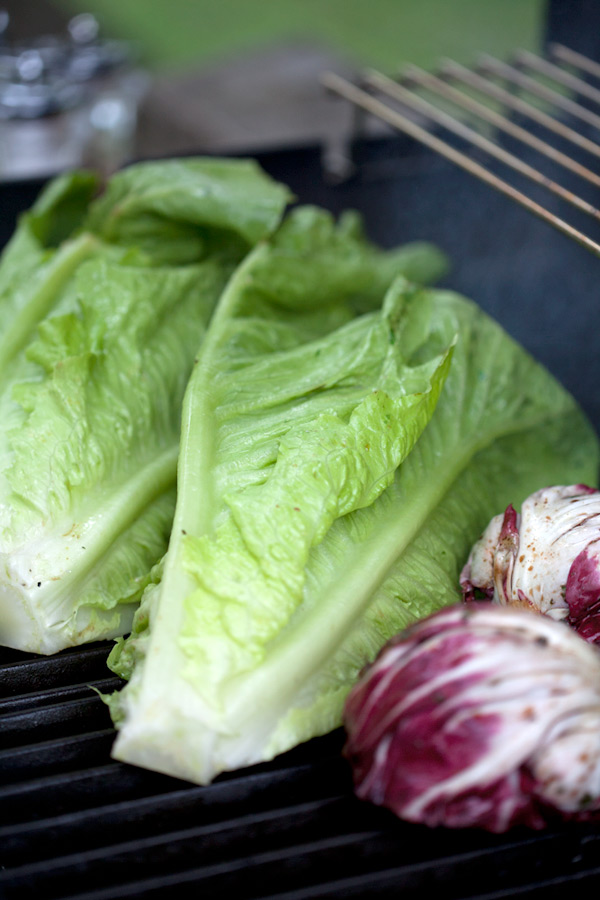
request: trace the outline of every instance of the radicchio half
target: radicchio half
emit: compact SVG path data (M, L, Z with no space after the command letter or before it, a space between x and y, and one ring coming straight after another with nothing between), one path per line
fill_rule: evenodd
M465 600L488 599L500 605L519 606L545 614L557 620L565 620L588 641L600 642L600 492L584 485L548 487L533 494L524 501L519 516L510 505L503 515L494 517L471 552L460 579Z
M565 625L521 609L502 608L485 602L447 608L420 622L389 642L351 691L345 707L346 754L352 765L357 796L392 809L400 818L433 826L463 827L476 826L498 833L518 824L538 829L555 817L580 820L600 819L600 652Z

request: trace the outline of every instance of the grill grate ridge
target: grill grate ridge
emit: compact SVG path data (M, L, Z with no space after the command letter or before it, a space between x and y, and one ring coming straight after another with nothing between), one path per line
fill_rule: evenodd
M35 778L47 773L57 774L98 765L105 761L109 756L114 737L114 731L111 727L97 731L35 743L29 743L19 747L0 751L0 771L4 784Z
M109 693L118 689L122 683L119 678L110 676L83 683L74 684L55 689L47 689L17 694L0 700L0 723L6 713L24 712L41 707L48 707L56 703L60 698L60 702L90 698L90 689L104 693Z
M87 696L74 699L63 697L61 701L24 711L6 712L0 716L0 750L21 746L24 741L34 739L37 743L74 736L91 731L100 731L112 726L107 707L90 686Z
M499 889L498 896L511 892L515 896L522 896L540 883L537 872L527 865L530 842L507 842L503 847L488 846L474 850L459 849L451 839L447 853L438 855L433 866L431 856L418 851L420 845L410 839L404 844L402 866L390 866L390 862L402 844L393 833L373 830L340 835L239 857L232 861L186 869L116 885L102 886L73 895L64 895L71 900L107 900L114 897L154 898L163 896L168 889L176 889L178 898L197 896L200 889L205 900L219 897L235 888L239 900L276 900L306 900L313 897L378 896L382 887L388 896L422 897L425 888L442 889L449 900L479 896L476 884L487 883L499 849L512 865L521 865L519 879L506 870L493 880ZM555 857L554 853L565 846L561 836L543 839L554 868L563 872L543 881L560 883L574 875L568 849ZM342 880L314 879L315 873L320 872L320 860L324 854L334 863L333 870L347 875ZM502 880L506 883L506 893L501 888ZM19 893L20 900L28 895Z
M246 815L250 803L254 814L270 814L291 804L326 803L348 796L347 780L335 776L340 773L329 766L316 765L290 769L203 787L188 786L159 795L152 793L142 797L78 810L73 812L0 827L0 857L2 865L9 867L43 859L58 858L67 846L71 852L87 850L121 841L130 841L132 837L143 838L184 829L199 828L199 816L206 828L219 827L223 822ZM181 785L172 779L171 784Z

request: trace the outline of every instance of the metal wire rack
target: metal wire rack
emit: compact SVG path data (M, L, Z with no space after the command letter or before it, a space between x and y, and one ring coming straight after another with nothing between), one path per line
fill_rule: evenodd
M323 74L323 84L331 92L351 102L356 109L371 114L428 147L510 198L600 257L600 243L518 187L501 177L469 153L474 147L486 158L497 161L599 222L600 210L579 192L564 185L518 154L501 145L500 138L508 136L522 146L542 155L594 188L600 187L597 161L600 157L600 64L560 44L550 44L546 58L526 51L517 51L509 63L484 54L471 69L450 60L443 60L437 72L429 73L413 65L406 66L396 79L369 69L357 84L331 72ZM459 146L448 141L448 134L459 139ZM556 140L569 151L556 146Z

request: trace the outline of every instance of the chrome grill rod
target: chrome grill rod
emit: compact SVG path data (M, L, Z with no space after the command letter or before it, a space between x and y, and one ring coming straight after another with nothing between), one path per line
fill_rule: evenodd
M568 113L600 130L600 116L568 97L536 81L518 68L484 56L479 68L487 73L488 77L450 61L444 61L438 74L427 73L415 66L407 66L397 80L372 70L366 72L360 84L356 84L334 73L325 73L321 79L329 91L351 102L355 108L371 114L428 147L508 197L600 257L600 243L542 205L439 135L441 129L446 130L548 190L568 203L596 219L600 219L600 210L585 198L561 185L518 156L508 151L459 117L447 112L447 101L468 114L470 123L474 119L505 133L557 163L596 187L600 187L600 174L537 136L456 86L460 84L494 99L575 144L595 157L600 157L600 145L555 117L495 83L491 78L500 78L547 103L551 98L560 115ZM540 72L547 79L557 67L521 50L515 56L516 64ZM555 44L550 50L556 57L575 67L581 55ZM588 83L569 73L564 81L554 78L563 87L576 88ZM582 71L600 78L600 66L590 60L587 67L579 66ZM600 90L590 85L586 97L600 102ZM444 109L422 96L423 90L442 102Z

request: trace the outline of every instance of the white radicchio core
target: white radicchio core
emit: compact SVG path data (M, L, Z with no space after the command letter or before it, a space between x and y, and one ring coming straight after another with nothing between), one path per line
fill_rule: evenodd
M389 642L350 693L344 714L348 738L344 753L352 763L356 791L359 797L390 808L401 818L434 826L462 827L477 826L498 833L518 824L540 829L555 818L587 821L600 818L600 652L563 624L525 610L503 608L486 603L449 607L423 620Z
M546 487L524 500L519 516L510 505L503 514L493 518L480 538L473 547L460 579L465 601L488 599L497 604L524 607L547 615L557 620L566 620L586 641L600 641L600 492L584 485Z

